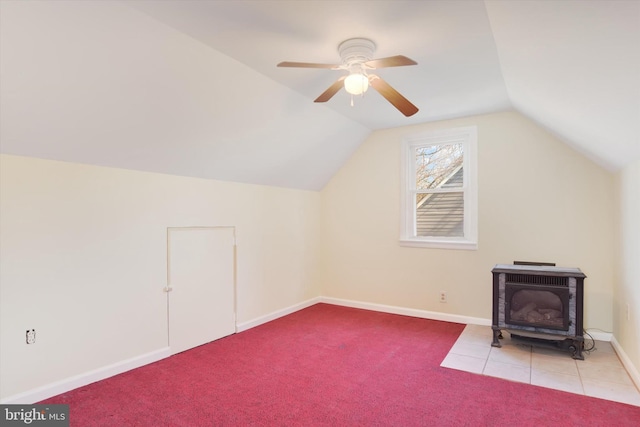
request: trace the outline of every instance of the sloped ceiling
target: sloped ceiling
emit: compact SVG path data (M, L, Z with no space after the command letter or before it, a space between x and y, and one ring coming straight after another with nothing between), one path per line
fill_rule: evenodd
M0 13L0 150L6 153L198 177L315 190L322 188L372 130L510 109L520 111L612 172L640 156L640 1L569 1L184 1L2 1ZM377 44L376 58L402 54L419 62L417 66L384 69L375 71L421 109L417 114L407 119L373 90L353 102L343 90L326 104L313 104L313 100L341 75L337 71L318 69L285 69L274 66L282 60L337 63L337 44L350 37L368 37Z
M570 145L608 169L613 171L640 157L640 1L487 1L486 5L509 98L514 108L553 132Z

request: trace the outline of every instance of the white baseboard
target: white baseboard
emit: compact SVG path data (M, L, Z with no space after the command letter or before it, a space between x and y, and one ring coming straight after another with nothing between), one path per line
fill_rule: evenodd
M586 329L585 332L589 334L595 340L609 342L611 342L613 337L612 333L608 332L593 330Z
M437 312L428 311L408 308L356 301L326 297L320 297L318 302L363 309L407 316L458 323L465 324L472 324L486 326L491 326L491 320L487 319Z
M14 395L1 399L0 404L31 404L113 376L160 360L171 356L170 347L161 349L100 368ZM319 298L314 298L274 312L250 321L236 325L237 333L311 306L319 302Z
M31 404L113 376L160 360L172 355L169 346L161 349L135 357L82 374L2 399L0 404ZM491 326L491 319L480 318L394 306L327 297L316 297L246 322L241 323L236 325L236 332L244 331L319 303L324 303L414 317L465 324L471 324L485 326ZM611 341L612 345L635 384L640 390L640 374L612 334L604 332L590 332L594 339L604 341Z
M278 310L268 314L246 322L240 323L236 325L236 332L241 332L279 318L303 309L311 306L319 302L320 302L320 298L316 297L291 306L283 309Z
M1 404L31 404L69 391L116 375L157 361L165 358L171 355L169 347L167 347L135 357L110 365L43 386L18 394L2 399Z
M618 342L615 338L616 337L612 335L611 344L621 361L635 385L638 390L640 390L640 373Z

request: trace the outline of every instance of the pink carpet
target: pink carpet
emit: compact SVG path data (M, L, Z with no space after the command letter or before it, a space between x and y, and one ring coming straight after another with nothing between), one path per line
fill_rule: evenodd
M444 368L439 365L463 329L463 325L322 304L318 304L283 318L85 387L48 399L42 403L70 404L71 426L434 426L640 426L640 408L632 406Z

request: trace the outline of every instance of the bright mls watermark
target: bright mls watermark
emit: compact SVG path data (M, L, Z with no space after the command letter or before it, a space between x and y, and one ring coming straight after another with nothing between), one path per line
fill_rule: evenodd
M69 427L69 405L32 405L6 404L0 406L0 426L23 426L27 425L41 427Z

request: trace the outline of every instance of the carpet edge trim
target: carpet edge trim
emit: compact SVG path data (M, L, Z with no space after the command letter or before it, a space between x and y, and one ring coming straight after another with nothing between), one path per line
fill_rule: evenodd
M163 359L172 355L168 346L142 355L137 356L109 365L80 374L11 396L2 399L1 404L32 404L43 400L72 390L128 371Z

